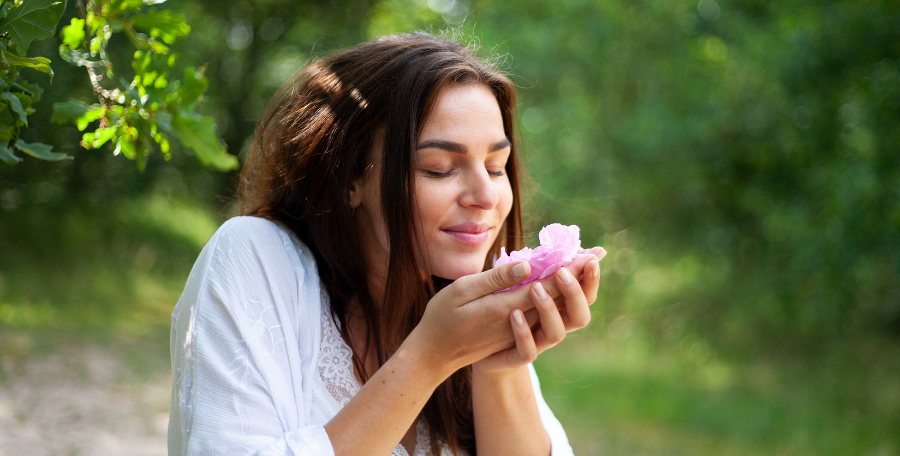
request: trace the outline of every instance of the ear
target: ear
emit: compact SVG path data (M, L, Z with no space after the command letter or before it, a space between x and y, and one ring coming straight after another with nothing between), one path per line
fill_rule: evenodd
M352 181L347 191L347 199L349 206L353 209L357 208L361 202L361 178L356 180Z

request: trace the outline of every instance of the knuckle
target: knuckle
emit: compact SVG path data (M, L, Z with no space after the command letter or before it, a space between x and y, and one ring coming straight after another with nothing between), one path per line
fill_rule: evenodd
M552 307L555 307L554 300L546 297L544 299L538 299L534 300L535 307L542 313L548 310Z
M560 287L562 294L566 295L570 295L577 292L581 292L581 287L577 280L573 280L568 283L563 283Z
M523 343L528 341L530 338L530 332L528 331L517 331L515 335L515 337L519 343Z
M503 277L501 269L493 269L489 275L488 278L490 285L494 288L500 289L505 288Z
M560 296L560 292L558 287L552 282L548 282L550 283L544 284L545 291L550 298L556 299Z
M579 316L572 320L572 324L578 329L584 328L585 327L589 324L591 319L590 314L585 315L587 316Z

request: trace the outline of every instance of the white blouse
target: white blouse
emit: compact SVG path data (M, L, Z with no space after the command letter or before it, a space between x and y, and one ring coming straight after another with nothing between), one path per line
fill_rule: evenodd
M362 387L353 372L350 351L330 316L328 297L321 288L313 254L293 233L277 224L257 217L236 217L223 224L203 249L192 270L172 316L171 349L173 379L168 436L168 455L285 455L306 456L335 455L324 426ZM553 456L572 455L565 432L544 401L534 369L529 365L539 413L551 440ZM418 438L414 452L409 453L399 444L392 456L427 455L431 446L427 424L423 418L417 422ZM449 448L442 448L442 454L449 455Z

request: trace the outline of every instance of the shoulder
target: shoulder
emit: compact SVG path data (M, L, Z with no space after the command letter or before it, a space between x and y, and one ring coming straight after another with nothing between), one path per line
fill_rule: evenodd
M271 323L281 325L296 325L309 318L302 309L308 309L310 314L319 307L319 279L313 255L288 229L275 222L256 217L236 217L225 222L210 239L195 263L175 311L175 318L218 322L208 327L223 327L225 321L238 322L256 321L259 315L274 312L278 319L290 319Z
M217 245L226 244L247 244L273 242L281 242L290 241L290 236L285 228L273 221L259 217L249 216L240 216L229 219L221 225L209 242Z
M284 284L298 280L304 282L316 274L315 262L307 247L300 242L288 229L276 222L258 217L243 216L229 219L215 233L205 247L198 261L198 265L205 270L212 285L233 288L255 283L263 284L273 278Z
M244 261L249 256L259 258L276 260L287 260L292 256L298 256L309 251L289 230L278 223L264 218L249 216L241 216L229 219L219 228L210 240L205 249L211 250L212 257L222 260Z

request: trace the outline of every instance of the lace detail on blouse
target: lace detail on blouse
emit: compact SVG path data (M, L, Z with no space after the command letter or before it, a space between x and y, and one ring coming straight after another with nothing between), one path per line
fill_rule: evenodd
M353 373L352 352L343 339L330 314L327 295L323 289L323 311L321 315L322 337L320 350L317 363L318 370L326 388L337 403L342 407L360 390L361 385Z
M415 451L415 456L425 456L430 455L431 445L430 431L426 420L419 418L417 425L417 439Z
M323 288L322 292L321 335L321 346L317 362L317 366L320 377L326 389L341 408L347 404L354 395L358 393L362 386L354 374L352 360L352 351L341 336L337 324L330 315L330 300ZM429 456L431 449L431 441L429 429L427 423L424 419L418 419L416 424L417 436L415 451L412 455L399 443L390 456Z

